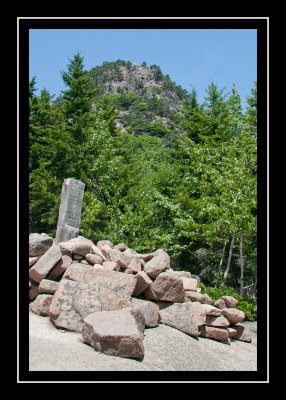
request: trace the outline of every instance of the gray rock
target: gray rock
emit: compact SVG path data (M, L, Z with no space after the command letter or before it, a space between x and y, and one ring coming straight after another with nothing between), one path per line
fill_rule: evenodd
M110 289L95 282L86 283L82 283L65 279L62 279L52 301L50 308L50 317L52 321L57 327L80 332L83 324L84 318L93 312L102 311L109 311L118 310L130 306L130 301L126 298L120 296Z
M170 326L183 332L191 336L199 336L199 331L197 323L195 322L195 318L193 312L191 303L181 303L183 304L174 303L173 305L168 305L164 308L160 309L159 316L159 322L166 325Z
M53 242L53 238L52 238L46 234L42 233L42 234L35 233L31 233L29 236L29 256L32 257L40 256L42 255L52 246Z
M134 312L138 314L141 312L133 309L133 316L129 308L117 311L101 312L92 313L85 319L82 331L82 338L96 350L105 354L115 356L133 358L142 358L144 354L143 337L143 332L141 326L134 317Z
M130 299L131 303L131 308L135 308L140 310L144 316L145 320L145 326L148 327L153 327L158 326L159 312L159 306L153 302L145 300L133 298Z
M136 277L132 274L124 274L120 272L107 270L102 266L100 264L101 269L98 269L93 266L85 265L80 263L76 263L70 265L65 273L63 277L67 279L83 283L88 283L93 282L97 283L102 286L106 287L110 289L116 293L121 296L130 297L133 293L137 282Z
M78 236L80 226L82 202L84 193L85 184L77 179L69 178L64 180L62 188L61 197L61 202L59 210L57 229L55 242L58 243L67 241Z
M29 312L29 371L93 371L122 371L128 375L133 371L231 371L231 375L236 371L257 371L257 355L256 338L250 343L235 340L229 345L202 337L196 339L180 331L166 325L161 324L153 329L146 329L144 333L144 358L139 361L135 359L109 356L95 351L91 346L84 344L80 333L60 330L56 329L49 319ZM256 322L252 324L256 327ZM249 326L248 322L244 324Z
M146 298L154 300L159 300L173 302L171 301L178 302L184 302L184 296L183 283L181 279L171 275L167 273L161 273L156 279L143 293Z
M29 277L34 281L38 283L42 281L41 280L45 278L52 269L58 262L62 258L62 254L58 245L57 244L53 244L39 260L30 268L29 273Z

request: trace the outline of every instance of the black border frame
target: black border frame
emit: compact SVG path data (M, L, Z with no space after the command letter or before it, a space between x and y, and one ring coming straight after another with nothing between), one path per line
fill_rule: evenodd
M267 124L268 120L267 107L267 86L268 80L267 59L269 17L246 18L210 17L218 19L178 19L181 17L171 17L176 19L146 19L142 17L138 19L99 19L104 17L72 19L74 17L58 17L61 19L43 19L18 17L19 53L18 52L19 72L19 165L19 265L19 359L18 382L108 382L207 382L268 382L267 309L268 300L267 281L267 155ZM28 239L29 188L28 175L28 135L29 95L28 91L29 73L29 29L257 29L257 46L258 68L257 81L258 103L258 214L257 235L258 255L257 259L258 271L258 314L257 371L160 371L156 372L148 371L113 371L107 372L99 371L29 371L29 341L28 307L29 303L26 286L27 277L26 267L21 265L27 259Z

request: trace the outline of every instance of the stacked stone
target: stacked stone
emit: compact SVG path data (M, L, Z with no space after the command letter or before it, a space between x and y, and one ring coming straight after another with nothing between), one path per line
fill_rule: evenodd
M191 336L215 339L225 342L231 338L251 342L249 331L240 323L244 318L244 314L235 308L238 301L230 296L224 296L215 303L208 295L200 293L199 279L188 272L171 270L169 256L162 248L150 254L140 254L121 243L115 246L108 240L101 240L95 245L92 241L81 236L59 243L45 234L31 234L29 240L29 297L33 302L30 306L31 311L40 315L49 316L54 325L58 328L81 332L84 340L97 350L114 356L141 358L144 354L144 329L156 327L159 323L166 324Z

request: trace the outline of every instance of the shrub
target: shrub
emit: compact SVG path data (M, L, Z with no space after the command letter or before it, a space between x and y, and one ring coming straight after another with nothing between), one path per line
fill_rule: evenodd
M228 295L232 296L238 300L239 302L236 308L244 312L245 316L245 320L252 321L257 319L257 303L255 299L250 298L243 296L238 295L234 288L227 286L222 286L219 288L210 287L205 285L201 283L200 285L202 293L208 294L214 301L218 300L222 296Z

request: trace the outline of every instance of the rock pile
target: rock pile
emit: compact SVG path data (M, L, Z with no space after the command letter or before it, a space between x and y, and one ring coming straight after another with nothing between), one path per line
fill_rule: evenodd
M56 244L52 238L45 234L31 233L29 239L29 286L30 310L38 315L48 316L57 328L80 332L84 340L96 350L114 356L140 358L144 357L144 328L156 327L161 322L194 337L203 337L228 342L233 339L251 342L250 332L241 323L244 319L244 313L236 308L238 301L230 296L224 296L215 302L207 295L200 293L199 282L189 272L175 271L171 268L169 255L161 249L148 254L140 254L121 243L114 246L109 240L101 240L96 245L91 241L81 236Z

